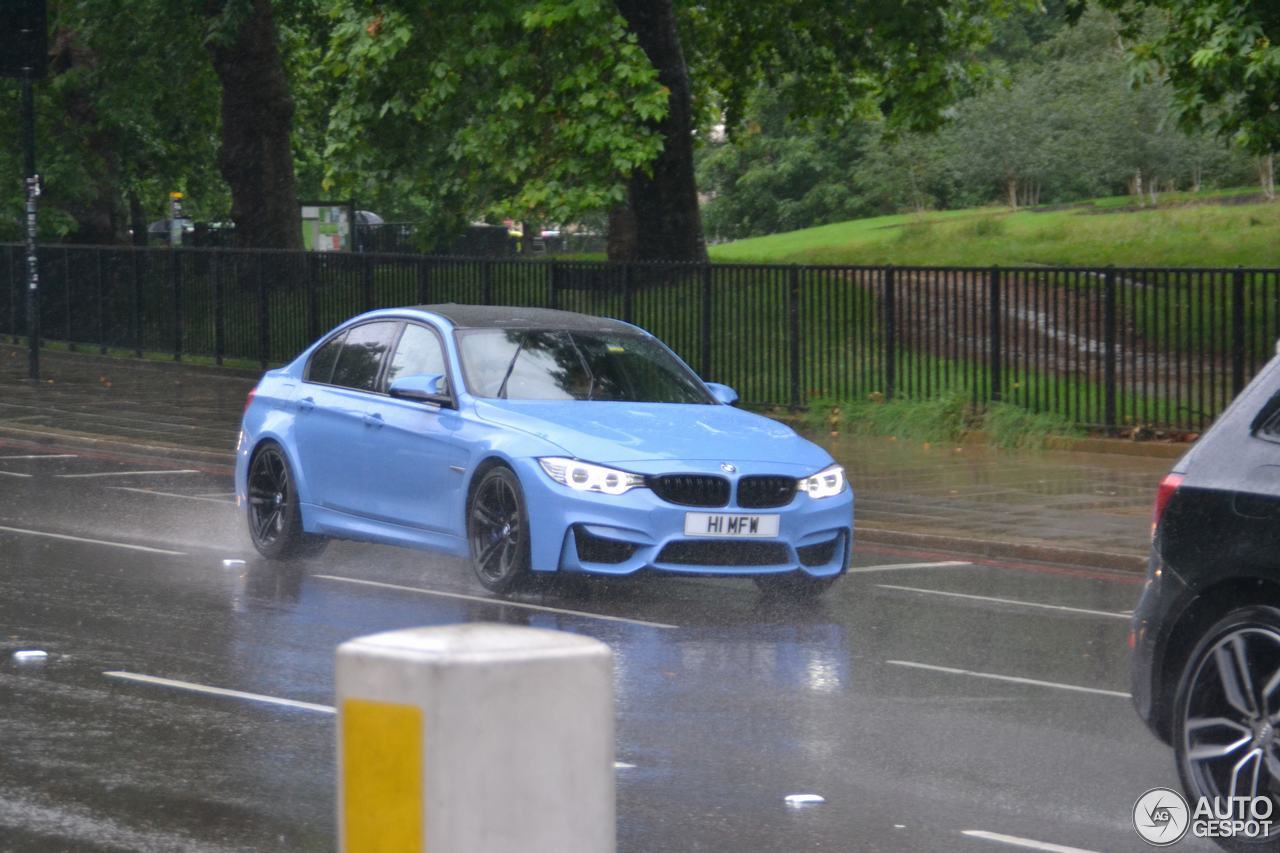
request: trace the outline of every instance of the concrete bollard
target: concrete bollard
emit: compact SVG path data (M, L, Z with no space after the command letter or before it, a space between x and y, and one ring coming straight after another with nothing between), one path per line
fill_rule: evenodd
M336 666L338 722L338 848L345 853L607 853L616 850L612 655L604 643L574 634L524 627L483 623L396 631L354 639L338 647Z

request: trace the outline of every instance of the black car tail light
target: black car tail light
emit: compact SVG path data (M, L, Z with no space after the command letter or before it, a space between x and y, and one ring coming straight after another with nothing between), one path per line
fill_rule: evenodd
M1151 532L1153 540L1162 516L1171 498L1184 479L1183 474L1170 473L1163 478L1159 485L1154 503Z

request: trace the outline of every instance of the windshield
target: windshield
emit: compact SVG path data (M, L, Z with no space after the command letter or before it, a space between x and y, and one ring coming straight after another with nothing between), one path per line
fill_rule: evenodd
M579 400L701 404L713 402L698 379L660 344L638 335L541 330L483 329L460 332L458 338L463 371L470 393L481 397L532 400Z

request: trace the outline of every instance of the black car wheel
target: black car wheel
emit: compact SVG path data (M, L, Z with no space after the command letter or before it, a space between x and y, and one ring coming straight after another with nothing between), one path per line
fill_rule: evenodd
M1205 634L1191 655L1180 680L1175 701L1174 744L1180 777L1193 810L1199 797L1219 798L1265 796L1271 798L1273 811L1280 816L1280 609L1252 605L1234 611ZM1271 833L1264 838L1218 839L1231 850L1275 849L1280 839L1280 817Z
M759 589L766 594L802 600L814 599L826 592L840 576L815 577L803 572L790 572L781 574L755 575L754 580Z
M328 541L322 537L308 535L303 530L300 509L290 467L279 445L267 442L258 449L249 466L247 486L248 500L248 523L251 540L260 554L270 559L285 559L314 556L324 549Z
M518 478L508 467L496 466L484 473L472 493L468 508L468 536L473 567L482 585L489 590L500 593L508 592L529 575L530 553L527 512Z

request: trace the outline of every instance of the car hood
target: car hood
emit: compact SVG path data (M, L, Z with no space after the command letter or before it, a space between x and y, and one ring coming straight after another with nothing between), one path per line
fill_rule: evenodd
M829 454L777 421L725 405L671 404L580 401L535 401L477 400L476 413L483 420L538 436L563 448L570 456L599 463L628 463L653 460L710 460L720 462L770 462L797 465L815 470L831 462Z

